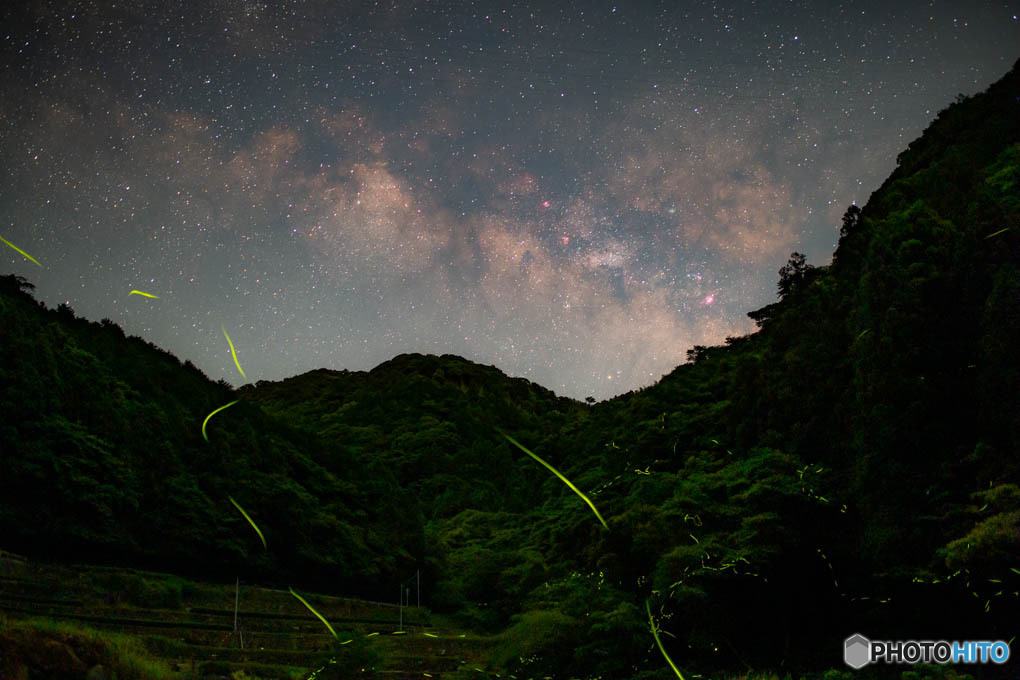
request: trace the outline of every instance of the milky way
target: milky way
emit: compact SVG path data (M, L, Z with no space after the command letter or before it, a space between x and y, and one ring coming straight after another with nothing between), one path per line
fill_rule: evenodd
M651 384L685 360L686 350L754 330L745 314L775 300L777 271L795 250L817 265L829 262L846 206L864 202L894 168L898 154L959 94L975 94L1003 75L1020 53L1016 3L922 2L595 3L339 2L132 2L30 3L0 15L0 153L0 235L40 261L42 269L5 246L0 269L32 280L38 298L96 320L106 317L201 367L212 379L239 380L222 328L228 330L249 380L275 380L320 367L363 371L402 352L455 353L576 398L603 398Z

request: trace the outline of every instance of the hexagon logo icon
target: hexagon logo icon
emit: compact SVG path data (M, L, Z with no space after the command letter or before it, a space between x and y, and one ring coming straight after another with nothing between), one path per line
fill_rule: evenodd
M866 665L871 661L870 656L870 641L862 635L858 634L854 635L846 639L844 645L844 657L845 663L853 669L858 670Z

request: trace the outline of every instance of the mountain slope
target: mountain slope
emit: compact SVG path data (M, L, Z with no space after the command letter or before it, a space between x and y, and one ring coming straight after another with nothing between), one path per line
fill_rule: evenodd
M467 507L495 507L519 511L535 501L496 428L533 432L538 436L558 434L565 425L587 411L587 406L519 378L509 378L494 367L477 365L459 357L409 354L396 357L367 372L315 371L277 383L262 382L240 390L270 413L317 436L341 443L356 454L385 462L403 488L415 494L427 517L449 517Z
M78 320L67 306L50 311L30 298L30 284L11 276L0 278L0 342L5 360L0 366L0 399L5 415L0 437L5 463L0 482L0 531L7 549L39 556L128 562L201 574L233 575L242 566L279 584L292 579L337 585L352 588L368 594L380 582L413 569L414 553L421 554L421 527L414 502L403 493L383 465L353 464L344 449L307 435L271 417L245 399L209 420L205 442L201 425L211 411L237 398L225 384L214 384L193 366L137 338L126 338L117 325ZM257 521L272 549L264 551L255 533L227 498L232 495Z
M1018 606L1020 537L1020 383L1014 349L1020 344L1020 99L1020 67L983 93L950 106L899 159L900 166L861 210L848 209L832 266L812 268L795 255L780 273L780 301L750 314L762 330L715 348L693 348L689 362L650 387L596 406L586 430L570 442L579 455L573 469L599 468L605 480L621 476L607 498L614 535L590 554L619 554L618 566L605 571L606 580L642 585L640 573L652 575L635 593L666 600L665 612L677 614L696 657L711 658L720 639L740 650L736 664L767 660L777 627L787 641L784 654L809 659L806 648L835 649L851 628L891 635L965 637L968 630L996 631L1009 640ZM746 583L750 571L765 574L770 586L749 592ZM660 547L637 543L641 532L662 538ZM594 557L586 562L591 571L611 563ZM581 540L560 549L580 550Z

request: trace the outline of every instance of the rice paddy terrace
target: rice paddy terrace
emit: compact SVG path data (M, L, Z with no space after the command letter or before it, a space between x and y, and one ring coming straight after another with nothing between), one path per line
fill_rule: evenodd
M487 668L485 660L497 638L452 629L426 609L392 604L306 593L301 594L332 625L337 637L287 590L245 585L192 582L172 575L124 568L47 564L0 558L0 667L5 655L31 660L38 651L19 649L15 628L28 619L51 632L48 656L72 658L85 639L74 631L91 629L94 637L134 638L148 655L162 661L177 678L307 678L311 676L337 678L465 678L496 677L502 670ZM37 669L50 662L45 659L34 662Z

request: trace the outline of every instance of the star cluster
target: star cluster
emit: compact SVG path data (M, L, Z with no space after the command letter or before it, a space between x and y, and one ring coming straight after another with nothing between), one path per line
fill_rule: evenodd
M830 259L842 213L853 202L862 203L895 166L895 158L957 94L978 92L1006 72L1020 51L1016 4L1005 2L579 3L151 1L108 3L56 0L3 9L0 33L0 150L5 160L0 187L0 234L41 261L42 270L7 248L3 268L29 278L47 304L66 302L82 316L107 318L194 363L215 379L236 379L221 327L228 329L251 380L278 379L316 368L365 370L402 352L456 353L576 398L604 398L652 383L685 359L687 349L754 330L745 313L775 300L777 271L794 249L821 265Z

